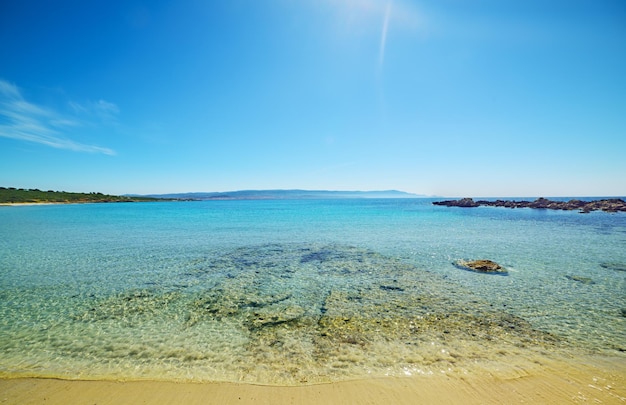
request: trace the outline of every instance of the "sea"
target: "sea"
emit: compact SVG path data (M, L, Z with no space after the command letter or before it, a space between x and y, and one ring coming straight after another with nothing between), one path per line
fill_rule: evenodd
M369 378L518 371L541 363L545 358L587 359L595 356L626 361L626 214L486 207L468 208L434 206L431 199L364 199L188 201L10 206L0 207L0 377L34 377L75 379L237 382L274 385L299 385ZM507 274L482 274L457 267L458 260L490 259L505 267Z

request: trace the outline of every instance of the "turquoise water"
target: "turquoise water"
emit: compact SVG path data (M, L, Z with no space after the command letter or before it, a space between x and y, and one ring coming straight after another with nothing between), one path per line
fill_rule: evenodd
M241 381L266 384L302 384L359 378L489 370L503 364L519 368L548 356L599 355L626 358L626 215L480 207L471 209L436 207L427 199L365 200L214 201L0 207L0 375L75 378L192 380L197 381ZM461 270L452 265L456 259L484 259L497 261L508 269L508 276L488 275Z

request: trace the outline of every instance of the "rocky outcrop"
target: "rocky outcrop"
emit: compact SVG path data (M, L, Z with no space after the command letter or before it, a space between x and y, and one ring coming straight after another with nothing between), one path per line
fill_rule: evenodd
M555 201L544 198L539 198L533 201L495 200L496 201L479 200L475 201L471 198L464 198L459 200L450 200L433 202L434 205L453 207L460 207L467 208L483 206L488 206L512 208L527 208L542 209L565 210L578 210L582 213L586 213L599 210L607 212L626 212L626 201L619 199L606 199L590 201L585 201L574 199L567 201Z
M436 205L441 205L452 206L468 208L471 207L477 207L481 205L477 202L476 202L471 198L463 198L463 199L452 201L436 202L432 203Z
M482 260L475 260L469 261L463 260L459 260L454 263L455 266L462 269L482 273L496 274L503 275L507 275L508 271L497 263L490 260L480 259Z

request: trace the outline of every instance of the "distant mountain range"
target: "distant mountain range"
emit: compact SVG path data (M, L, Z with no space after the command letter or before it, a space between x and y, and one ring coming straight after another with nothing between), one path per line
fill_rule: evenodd
M146 195L146 197L169 199L194 200L248 200L271 199L331 199L354 198L422 198L427 196L414 194L396 190L378 191L340 191L318 190L238 190L240 191L218 192L198 192L167 194Z

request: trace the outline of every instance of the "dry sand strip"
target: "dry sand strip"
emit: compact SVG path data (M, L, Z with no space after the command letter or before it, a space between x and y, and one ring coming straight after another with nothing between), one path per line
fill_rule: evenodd
M285 387L224 383L186 383L147 381L122 382L106 381L75 381L30 378L0 379L0 404L99 404L265 404L418 404L564 404L592 403L599 404L626 404L626 366L617 361L602 367L568 363L555 364L535 370L532 374L522 373L514 377L502 378L492 376L480 377L470 375L460 376L437 375L401 378L386 378L294 387Z

